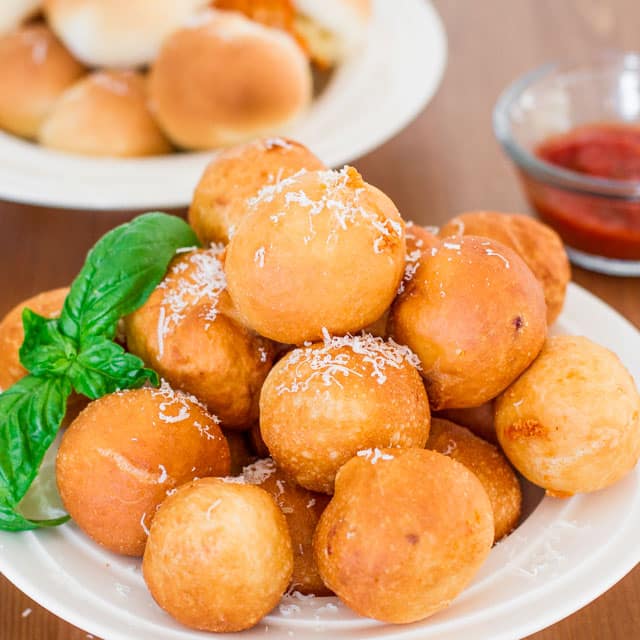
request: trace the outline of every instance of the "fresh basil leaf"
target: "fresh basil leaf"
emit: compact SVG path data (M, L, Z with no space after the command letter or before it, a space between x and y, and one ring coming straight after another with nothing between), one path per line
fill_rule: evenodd
M26 518L15 510L10 504L0 501L0 530L15 531L22 531L31 530L43 527L51 527L58 526L66 522L71 518L67 515L59 518L47 520L31 520Z
M75 358L77 351L72 341L60 332L57 319L49 319L41 316L28 309L24 309L22 316L25 337L19 352L21 364L34 375L53 374L63 374Z
M2 508L0 526L4 525L8 510L13 510L27 492L35 477L45 454L55 437L66 410L67 399L71 392L71 384L66 377L38 377L29 374L0 395L0 487L0 504ZM17 514L6 521L14 526L26 526L27 519Z
M96 338L85 346L67 373L76 391L92 399L126 388L138 388L148 381L157 386L159 382L157 374L152 370L145 368L142 360L136 356L125 351L122 346L105 338Z
M80 273L73 283L64 305L60 320L60 327L63 334L81 344L90 336L114 337L118 320L141 306L164 276L169 263L179 248L199 245L197 237L191 228L181 219L171 215L156 212L142 215L130 222L114 229L101 238L89 253Z

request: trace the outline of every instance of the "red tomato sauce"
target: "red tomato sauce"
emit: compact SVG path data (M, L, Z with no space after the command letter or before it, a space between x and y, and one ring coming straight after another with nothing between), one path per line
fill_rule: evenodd
M526 190L541 218L555 228L567 244L579 250L596 255L622 259L640 260L640 200L628 200L564 190L544 184L528 176L523 176ZM559 167L590 176L619 180L640 180L640 125L608 123L597 123L577 127L564 134L552 137L542 142L535 150L536 155L543 160Z

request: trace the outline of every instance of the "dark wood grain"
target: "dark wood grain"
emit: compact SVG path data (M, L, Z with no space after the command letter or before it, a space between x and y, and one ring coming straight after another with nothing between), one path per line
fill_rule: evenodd
M528 210L512 170L492 136L491 111L498 94L513 78L541 63L563 57L584 58L601 49L640 49L640 4L631 0L488 0L482 3L465 0L434 0L446 25L449 41L449 61L443 84L435 99L411 126L387 144L355 163L369 181L388 192L406 218L437 225L458 212L469 209ZM37 292L68 283L77 272L89 247L108 229L132 217L133 213L92 213L46 210L0 202L0 315L21 300ZM596 601L564 621L534 635L528 640L630 640L640 637L640 566ZM0 577L0 640L81 640L90 636L74 628L45 611ZM640 327L640 279L615 279L575 269L574 280L596 294Z

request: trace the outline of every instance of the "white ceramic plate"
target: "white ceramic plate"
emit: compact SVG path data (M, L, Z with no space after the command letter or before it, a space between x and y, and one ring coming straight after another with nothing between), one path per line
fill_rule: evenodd
M450 608L421 623L397 627L358 617L333 598L288 599L256 628L235 636L243 640L327 638L345 640L366 638L440 640L516 640L566 617L600 595L640 562L640 546L637 541L640 526L640 468L610 489L565 500L544 498L517 531L496 546L471 586L456 599ZM22 591L57 615L97 636L110 640L193 640L215 637L182 628L155 605L145 587L137 561L116 556L97 547L71 523L56 529L16 534L0 532L0 570ZM604 303L572 283L556 332L585 335L617 352L640 383L640 333ZM525 491L530 505L535 502L536 492L530 485Z
M306 144L329 166L340 166L370 151L391 137L412 120L434 94L440 82L446 61L446 40L441 21L430 3L420 0L374 0L374 16L365 50L342 65L306 115L283 133ZM116 160L90 158L51 151L0 132L0 199L55 207L104 210L184 207L191 201L193 189L213 153L186 153L150 158Z

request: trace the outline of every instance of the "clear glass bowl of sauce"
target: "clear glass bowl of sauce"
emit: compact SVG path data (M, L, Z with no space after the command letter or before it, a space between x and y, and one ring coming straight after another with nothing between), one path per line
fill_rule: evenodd
M605 56L582 64L548 65L531 72L508 87L498 100L494 112L494 128L496 136L516 167L526 196L541 219L560 234L574 263L585 268L614 275L640 276L640 54L621 54Z

